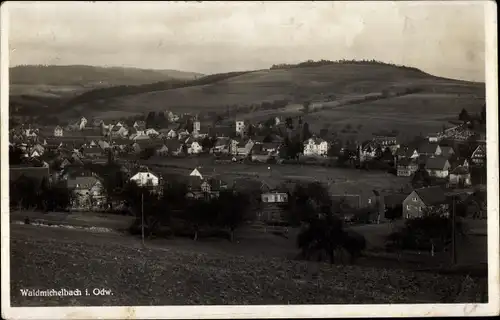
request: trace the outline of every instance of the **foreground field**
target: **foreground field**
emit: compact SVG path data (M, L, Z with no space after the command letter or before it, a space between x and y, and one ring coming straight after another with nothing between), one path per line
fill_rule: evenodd
M143 249L138 241L132 238L108 234L91 234L87 232L12 225L11 230L11 298L13 306L88 306L211 304L251 304L356 303L403 303L474 302L485 301L486 288L483 280L452 276L443 276L406 271L354 266L335 266L291 261L284 259L237 256L220 253L201 253L183 249L151 247ZM47 297L23 297L19 289L85 289L102 288L111 290L112 295L51 298Z

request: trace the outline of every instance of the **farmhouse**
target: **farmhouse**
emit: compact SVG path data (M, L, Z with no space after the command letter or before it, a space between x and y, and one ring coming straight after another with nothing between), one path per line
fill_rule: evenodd
M195 140L190 143L187 150L188 154L197 154L201 153L203 149L201 145L198 141Z
M304 143L304 152L303 152L305 156L326 156L328 152L328 142L320 138L314 137L313 137L309 139Z
M150 128L145 130L145 134L151 137L152 136L154 137L159 135L159 132L152 128Z
M390 133L380 132L378 133L373 133L373 142L384 147L397 145L397 135L398 134L389 132Z
M73 209L85 209L89 210L98 207L102 206L103 197L103 188L102 184L96 177L92 176L80 176L68 178L67 183L67 188L74 190L75 200L74 198L71 205Z
M159 184L159 177L150 172L138 172L130 178L130 181L134 181L138 186L143 187L147 187L145 186L152 187L157 187Z
M161 145L163 146L158 147L155 151L156 154L161 156L165 156L168 155L169 150L166 144Z
M397 176L408 177L415 173L418 169L418 164L415 160L409 159L404 158L404 159L399 160L397 164Z
M197 177L201 179L202 180L203 180L203 176L199 170L197 169L199 168L195 168L190 174L189 176L193 177Z
M217 138L213 150L214 153L229 153L230 151L230 139L228 138Z
M470 158L471 158L471 162L476 165L485 165L486 161L486 146L483 144L479 144L474 150L471 155Z
M63 135L63 128L59 126L56 126L54 130L54 136L57 137L62 137Z
M242 139L231 139L231 153L234 155L247 156L250 152L251 151L253 146L254 146L254 141L251 139L246 140L246 141Z
M139 121L135 121L133 125L134 128L136 129L141 128L145 128L146 126L146 125L145 121L137 120Z
M425 164L425 168L429 175L429 176L439 178L447 178L449 173L450 165L449 161L444 157L438 156L440 157L432 157L428 158Z
M458 166L450 172L449 178L449 182L450 186L459 186L466 187L471 185L471 176L469 171L467 167L462 166Z
M236 130L236 134L241 136L242 135L244 134L245 126L245 122L242 120L236 120L235 123Z
M403 217L407 219L421 217L425 214L426 210L433 209L438 209L443 210L443 214L447 214L448 206L445 194L443 190L439 187L429 187L427 188L423 188L417 189L410 193L403 202Z

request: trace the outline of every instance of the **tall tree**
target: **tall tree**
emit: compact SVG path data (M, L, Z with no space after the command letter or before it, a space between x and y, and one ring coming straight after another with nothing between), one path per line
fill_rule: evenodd
M146 121L146 126L147 128L151 128L155 126L156 118L155 113L156 112L153 111L149 112L146 118L145 123Z
M305 140L310 139L312 135L309 129L309 124L306 122L304 122L302 129L302 139Z
M250 201L249 196L246 194L232 190L226 190L221 192L219 196L216 200L217 206L218 218L221 225L230 229L230 238L232 243L234 240L234 233L237 228L244 222L246 215L249 209Z
M462 109L458 117L459 120L465 123L466 122L470 121L471 119L471 118L466 109L464 109L466 108Z
M486 124L486 106L485 104L482 108L480 116L481 124L484 125Z

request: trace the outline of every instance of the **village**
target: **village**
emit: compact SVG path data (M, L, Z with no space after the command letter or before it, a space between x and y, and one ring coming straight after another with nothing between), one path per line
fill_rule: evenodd
M181 165L185 170L181 176L189 186L189 195L201 198L216 195L220 190L237 184L233 174L244 165L257 173L244 175L243 180L255 180L260 182L261 202L286 202L291 190L283 188L284 182L298 182L293 179L269 179L270 174L275 177L282 167L294 166L297 173L305 168L322 166L328 170L358 171L360 183L366 173L382 172L392 176L400 183L390 188L367 190L358 194L343 189L329 196L340 198L351 210L347 210L345 220L351 220L354 211L365 208L370 217L364 219L365 223L386 221L387 212L399 207L399 217L406 219L422 216L424 208L444 205L450 193L459 195L459 201L468 209L464 215L476 218L486 218L486 207L484 193L486 184L485 171L486 155L484 135L471 128L471 123L482 119L473 119L464 109L459 117L461 123L437 133L430 133L425 137L417 137L411 142L400 142L394 132L375 132L372 139L361 142L338 139L335 133L310 133L307 124L298 119L276 117L256 124L239 121L202 125L196 116L188 114L177 115L169 111L141 117L108 122L82 117L78 122L65 126L46 126L33 124L23 124L10 129L9 139L11 154L17 152L17 163L11 162L10 174L11 192L11 206L28 209L29 205L16 202L16 183L24 177L33 178L40 184L43 178L51 184L63 184L73 192L71 201L64 210L101 212L120 207L120 201L112 205L105 186L105 175L92 169L92 164L104 165L112 161L119 164L122 178L121 188L127 181L133 181L139 186L148 186L159 192ZM217 166L229 174L224 180L216 171ZM319 178L310 176L310 180L322 183L335 184L321 179L321 173ZM255 216L269 220L271 216L260 213ZM283 220L277 213L273 210L272 219Z

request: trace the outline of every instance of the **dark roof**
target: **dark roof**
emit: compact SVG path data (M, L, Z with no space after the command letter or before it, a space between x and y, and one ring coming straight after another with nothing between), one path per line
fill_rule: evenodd
M458 166L450 173L457 175L465 175L469 173L469 172L468 168L467 168L463 166Z
M425 166L426 169L433 170L443 170L445 165L447 161L447 158L443 157L431 157L427 159Z
M223 136L225 137L229 137L233 136L234 132L234 129L230 126L215 126L217 127L213 127L209 128L208 132L210 136L222 137Z
M103 150L98 147L84 147L83 150L83 154L101 154Z
M263 143L262 146L263 149L277 149L280 145L282 143L276 142L266 142L268 143Z
M74 188L81 189L85 189L90 188L95 185L100 180L93 176L79 176L72 178L68 179L67 184L68 188L72 189Z
M397 164L399 166L404 166L417 165L417 163L413 160L405 158L401 159L400 159Z
M390 207L401 205L408 195L409 194L402 193L400 194L392 194L384 196L384 202L385 206Z
M40 181L44 178L49 178L49 168L41 167L32 167L18 166L20 167L15 166L11 166L9 172L9 177L10 181L13 181L17 180L23 176L34 179Z
M167 147L169 151L171 151L178 150L181 146L182 145L180 141L175 139L168 139L164 141L164 143Z
M426 187L428 188L424 188L416 189L415 191L422 201L427 205L431 205L442 204L446 202L446 198L444 190L440 187Z
M155 148L155 149L160 147L165 143L161 140L139 140L134 143L137 143L142 150L146 148Z
M436 149L437 149L438 145L437 143L425 142L419 146L418 151L419 153L423 153L430 154L435 153Z
M440 146L441 152L442 150L442 155L447 157L451 155L451 154L455 152L454 151L452 147L448 146Z

